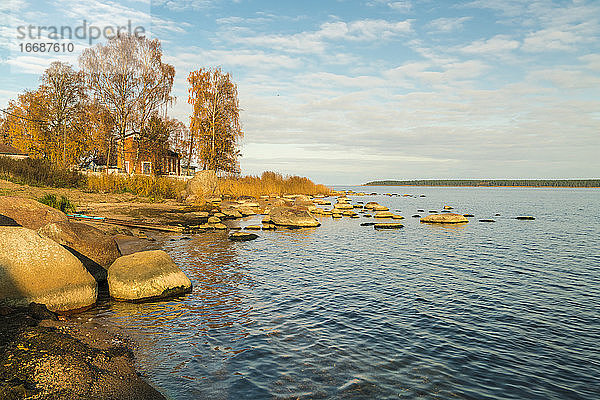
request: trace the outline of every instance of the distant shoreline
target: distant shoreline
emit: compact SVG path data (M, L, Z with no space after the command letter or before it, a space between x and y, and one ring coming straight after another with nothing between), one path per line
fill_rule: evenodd
M516 180L505 179L499 180L488 180L484 179L470 180L458 180L422 180L400 181L390 180L376 181L372 181L360 186L404 186L421 187L425 186L436 187L517 187L540 188L600 188L600 179L549 180Z

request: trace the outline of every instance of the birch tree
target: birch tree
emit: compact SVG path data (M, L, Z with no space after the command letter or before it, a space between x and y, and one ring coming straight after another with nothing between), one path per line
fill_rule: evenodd
M170 95L175 74L174 66L162 62L162 52L160 43L157 39L151 40L133 35L122 34L112 39L105 45L99 44L84 51L79 60L81 69L84 73L86 82L95 100L108 109L115 124L119 136L123 141L128 128L139 132L147 124L151 116L158 113L163 108L170 104L175 99ZM122 149L124 156L124 145Z
M237 87L233 82L229 73L223 73L220 68L208 69L202 68L189 74L188 81L190 85L188 102L193 106L190 127L190 147L188 153L188 166L191 159L191 154L195 151L204 169L235 173L239 172L238 158L241 154L237 148L238 140L243 136L239 116L240 112Z

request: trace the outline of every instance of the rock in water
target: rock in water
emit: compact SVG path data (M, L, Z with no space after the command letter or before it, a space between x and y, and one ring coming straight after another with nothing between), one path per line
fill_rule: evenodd
M420 222L427 223L466 223L470 221L461 214L448 213L446 214L439 214L429 215L420 219Z
M106 281L107 277L107 271L110 266L121 254L115 240L110 236L96 228L83 223L71 222L57 222L48 224L38 230L38 234L53 240L67 249L81 261L86 269L91 273L98 282Z
M250 241L258 238L258 235L252 233L246 232L235 232L229 236L229 239L233 241Z
M531 216L517 216L516 219L519 220L535 220L535 217Z
M375 223L374 226L374 228L378 230L381 229L399 229L403 227L403 224L399 223Z
M120 257L109 267L108 276L109 293L114 299L125 301L134 301L161 298L183 294L190 291L192 287L190 279L184 274L167 253L161 250L151 250L134 253L130 255Z
M186 183L186 195L187 193L186 201L191 203L198 202L211 198L220 197L220 190L218 184L218 179L214 170L204 170L195 174L193 178Z
M281 226L304 227L316 227L320 225L319 221L306 210L289 207L276 207L271 210L270 215L271 223Z
M380 211L375 213L374 218L382 218L380 219L387 218L393 218L394 214L388 211Z
M80 261L73 255L53 240L43 237L33 230L21 227L0 227L0 302L17 305L27 305L31 302L45 304L51 311L65 311L83 308L95 304L97 297L97 282L86 270Z
M34 200L16 197L4 196L0 196L0 215L8 218L2 218L8 226L14 223L7 224L6 222L12 220L21 226L31 229L36 230L49 223L56 222L68 222L67 216L62 212L39 202Z

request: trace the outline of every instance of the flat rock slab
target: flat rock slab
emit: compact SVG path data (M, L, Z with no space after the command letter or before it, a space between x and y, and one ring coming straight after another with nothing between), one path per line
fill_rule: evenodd
M448 224L453 223L468 223L469 221L467 218L460 214L448 213L446 214L439 214L429 215L420 219L420 222L427 223L444 223Z

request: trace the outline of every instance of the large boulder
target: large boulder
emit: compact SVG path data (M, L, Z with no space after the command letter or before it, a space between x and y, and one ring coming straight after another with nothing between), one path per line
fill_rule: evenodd
M17 197L7 196L0 196L0 215L5 217L0 219L1 225L14 225L13 221L19 225L31 229L36 230L49 223L56 222L68 222L67 216L62 212L39 202L35 200Z
M221 195L218 182L218 178L215 171L211 170L204 170L195 174L193 178L186 183L186 195L187 193L186 201L191 202L201 202L211 198L217 198Z
M79 259L87 270L91 273L98 282L106 281L108 268L121 254L117 245L114 239L100 230L87 224L74 222L56 222L45 225L37 231L43 236L53 240L63 246Z
M118 258L108 269L108 282L110 295L117 300L133 301L162 298L182 294L191 290L192 286L190 279L184 274L167 253L161 250L149 250L135 253Z
M274 207L270 213L270 219L273 224L281 226L304 227L316 227L320 225L319 221L314 217L307 210L290 207Z
M466 223L470 221L461 214L448 213L446 214L437 214L429 215L420 219L420 222L427 223Z
M21 227L0 227L0 302L15 305L27 305L31 302L44 304L52 311L65 311L83 308L95 304L97 297L97 283L76 257L53 240L43 237L33 230Z

